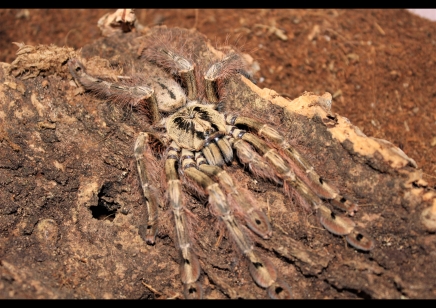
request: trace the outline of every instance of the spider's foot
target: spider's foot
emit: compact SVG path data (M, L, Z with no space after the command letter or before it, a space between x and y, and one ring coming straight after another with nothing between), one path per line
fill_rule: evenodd
M375 246L375 241L370 237L363 232L360 232L355 229L356 224L349 218L343 216L337 215L326 207L322 205L318 210L319 215L319 219L324 228L330 232L336 235L342 236L346 235L346 239L349 244L357 249L364 251L372 250Z
M358 206L357 204L352 202L343 196L337 195L335 198L330 200L330 203L337 208L341 210L346 212L349 216L354 216L354 213L358 210Z
M357 249L364 251L368 251L372 250L375 246L375 240L374 240L363 232L360 232L354 229L351 233L346 236L346 239L349 244Z
M203 291L200 283L199 282L195 282L193 283L185 284L184 289L184 294L186 299L199 299L203 298Z
M285 282L283 280L279 279L279 280L275 282L267 289L268 291L268 295L273 299L291 299L292 297L291 289L289 285Z

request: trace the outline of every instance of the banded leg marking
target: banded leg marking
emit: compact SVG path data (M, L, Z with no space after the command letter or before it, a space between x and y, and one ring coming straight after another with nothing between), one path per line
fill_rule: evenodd
M236 53L232 52L221 60L213 64L204 75L204 83L206 96L209 102L215 103L219 102L219 96L218 96L220 84L218 83L222 80L228 79L230 75L232 75L236 73L243 67L243 63L240 56Z
M292 186L314 208L318 213L321 224L330 232L337 235L346 235L348 243L358 249L366 251L373 249L375 244L373 239L361 232L355 231L355 224L347 217L336 215L324 205L322 200L302 181L293 173L286 161L282 159L278 152L274 149L268 146L266 142L252 134L243 131L233 127L228 127L227 130L232 133L234 138L246 141L255 147L256 150L273 166L280 178L282 178L285 184Z
M211 207L212 212L218 216L225 224L232 238L240 250L246 257L250 263L250 272L253 279L260 287L268 289L270 296L275 294L276 290L280 291L278 297L282 296L289 298L291 293L289 287L284 283L279 285L276 271L270 261L264 261L257 255L253 249L253 245L249 237L245 234L237 221L233 215L227 203L225 195L220 188L218 183L214 182L210 177L203 172L196 169L196 165L193 159L194 157L193 152L183 149L181 155L186 158L182 160L182 166L187 177L188 177L202 187L209 197L208 201ZM210 168L209 171L214 172ZM272 286L273 290L271 291Z
M109 82L89 75L82 64L75 58L69 60L68 64L71 75L87 90L91 91L99 97L110 100L110 101L124 104L128 103L134 106L138 105L143 101L147 102L150 113L150 116L153 123L157 123L160 119L157 100L153 89L147 86L130 86L122 84Z
M141 132L137 138L135 143L134 152L137 164L137 168L144 196L146 200L147 212L146 242L147 244L152 245L155 243L155 239L157 231L158 221L158 204L157 197L155 192L156 188L150 185L150 176L149 172L146 167L147 158L153 157L149 145L149 136L147 133Z
M200 153L196 153L195 156L197 163L198 169L204 173L216 179L225 192L226 193L228 202L232 204L242 215L248 227L259 236L265 239L269 239L272 235L272 228L266 216L263 212L252 205L255 201L255 199L249 195L249 192L236 187L230 175L224 170L219 167L210 165L207 164L204 157Z
M204 142L204 146L202 151L207 161L210 165L214 165L221 166L225 163L231 163L233 159L233 151L230 144L228 140L223 133L219 132L215 132L208 137Z
M331 200L332 205L347 212L351 217L357 209L357 205L339 194L337 190L329 185L314 169L295 148L290 145L280 133L268 125L254 119L247 117L229 115L226 119L227 123L231 125L242 125L254 130L259 135L271 141L281 149L286 156L296 167L305 172L319 197Z
M286 162L281 157L278 152L274 149L269 147L264 141L254 135L250 133L245 132L239 129L230 128L229 131L232 131L234 139L238 139L239 138L253 145L256 150L261 154L263 158L271 164L274 168L279 177L284 181L286 185L289 185L296 189L305 199L308 203L314 207L315 209L319 207L322 203L321 199L315 194L312 191L307 185L298 178L295 175Z
M170 147L165 164L165 171L167 183L167 198L168 202L171 207L174 216L177 239L176 246L180 252L181 258L180 271L181 277L184 287L185 297L189 299L202 298L202 287L198 281L200 274L200 265L197 257L192 249L185 211L183 205L182 185L178 176L176 166L178 163L178 146L173 142Z

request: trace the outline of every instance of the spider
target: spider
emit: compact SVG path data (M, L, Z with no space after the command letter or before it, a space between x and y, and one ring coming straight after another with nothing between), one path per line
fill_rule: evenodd
M219 58L211 57L207 65L200 61L200 57L183 38L183 31L160 29L143 38L140 53L141 57L167 73L148 76L135 75L114 81L90 75L83 64L76 58L69 59L68 65L73 78L92 94L116 103L127 104L142 111L148 119L148 129L138 134L134 147L138 173L147 208L147 222L144 239L148 245L154 245L158 227L158 208L164 203L172 209L176 234L176 247L180 255L180 274L186 298L202 298L203 292L199 279L201 272L200 263L194 251L189 228L189 214L187 209L185 192L189 192L208 201L209 210L220 222L248 262L251 275L257 285L267 290L270 298L292 298L291 289L279 275L271 262L259 256L247 231L248 229L261 238L268 239L272 237L272 227L266 215L257 205L256 200L249 190L242 188L228 171L230 165L239 165L253 176L273 183L282 188L287 196L297 195L302 205L316 212L323 227L333 234L346 237L347 243L359 250L368 251L374 248L374 241L364 232L358 229L350 218L334 213L329 206L338 208L352 216L357 209L357 205L346 197L319 175L301 154L290 144L279 130L257 118L245 116L229 109L224 86L227 80L243 75L247 76L244 58L241 53L231 48L222 48L223 55ZM159 196L159 187L163 187L166 193L163 201ZM164 176L159 178L159 166L164 168Z

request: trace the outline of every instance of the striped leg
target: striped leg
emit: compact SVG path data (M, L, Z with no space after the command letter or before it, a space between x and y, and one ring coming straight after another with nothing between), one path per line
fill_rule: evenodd
M150 167L152 168L153 164L151 162L154 160L153 155L149 146L149 135L143 132L139 134L136 140L134 148L134 154L136 159L138 172L144 196L146 200L147 212L146 243L152 246L155 242L155 237L157 232L158 210L158 200L156 190L157 189L150 184L151 174Z
M177 46L178 39L168 35L161 33L160 37L150 37L145 40L144 46L148 46L143 51L143 55L148 61L156 63L172 73L180 77L185 89L187 90L187 97L191 100L197 99L198 93L195 75L195 64L189 59L184 46Z
M298 178L286 162L275 149L270 147L266 142L252 134L236 128L228 126L228 130L236 140L235 143L240 139L247 142L252 145L269 164L272 165L279 178L283 180L284 184L292 187L301 194L308 203L316 209L322 204L322 200L303 182Z
M109 82L92 76L86 73L86 69L78 59L73 58L68 61L69 70L72 75L85 89L90 91L100 98L108 99L112 102L123 104L128 104L135 106L143 102L147 102L147 109L149 110L151 121L156 124L160 119L157 100L153 89L147 86L132 86L127 84L115 83Z
M287 161L282 158L278 151L271 147L263 140L252 134L228 125L227 130L235 139L233 143L234 147L240 139L252 145L273 168L279 178L283 180L285 191L287 186L296 190L303 199L317 211L321 224L330 232L337 235L345 235L348 242L353 246L358 249L365 251L372 250L375 244L373 239L361 232L355 230L355 224L351 219L342 216L336 215L328 208L324 204L320 197L307 185L295 175Z
M177 242L176 244L181 256L180 272L185 291L185 297L188 299L197 299L202 298L202 289L200 283L197 281L200 275L200 265L197 257L192 249L187 222L186 214L183 205L183 196L181 183L177 173L178 153L180 150L174 142L170 146L165 164L165 171L167 183L167 196L168 202L171 206L174 216L177 238Z
M198 151L195 156L199 170L218 181L219 185L226 192L228 203L242 215L248 227L259 236L265 239L269 239L272 235L272 228L265 214L254 206L253 205L256 201L248 192L243 190L235 185L230 175L220 167L207 164L206 159Z
M339 194L337 190L330 186L325 180L320 177L314 169L295 148L290 145L280 133L268 125L254 119L246 117L236 116L231 115L226 118L228 124L237 126L240 125L248 127L256 132L260 136L266 138L279 148L291 164L303 171L307 176L310 181L305 184L309 185L320 198L329 199L332 204L333 205L347 212L351 217L357 209L357 205Z
M214 182L210 177L203 172L197 169L194 159L194 154L190 151L183 149L181 154L182 158L182 166L184 174L191 180L204 190L205 194L209 196L208 200L211 207L211 212L222 220L229 233L239 249L250 262L250 272L255 282L262 288L267 288L271 298L290 298L291 294L289 286L277 279L277 274L275 268L269 261L265 261L260 258L253 249L252 243L239 224L227 203L227 200L218 183Z

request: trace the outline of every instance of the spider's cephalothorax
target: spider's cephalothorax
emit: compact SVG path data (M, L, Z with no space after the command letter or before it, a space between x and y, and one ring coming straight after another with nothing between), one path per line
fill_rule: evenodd
M316 211L322 225L333 234L346 236L348 243L360 250L371 250L374 246L374 241L355 227L355 223L347 217L335 214L326 204L331 204L352 216L357 208L356 204L348 200L319 176L311 165L296 151L276 129L254 118L218 111L216 103L223 99L222 84L226 79L241 72L243 60L237 52L229 52L219 60L210 62L202 72L202 63L190 57L194 52L177 40L171 40L171 34L158 31L158 35L150 36L144 40L142 53L147 60L156 64L173 74L181 81L181 86L172 79L148 75L149 85L139 85L129 82L113 83L88 75L83 65L76 59L69 60L70 72L79 83L95 94L113 101L128 102L135 106L142 104L146 107L151 122L150 131L139 133L135 145L135 154L139 176L146 201L148 216L145 241L149 244L154 244L157 230L158 208L161 201L156 193L158 185L152 179L150 159L158 159L153 154L151 145L155 128L162 132L167 148L164 159L165 177L161 182L166 192L166 201L172 209L177 237L176 241L180 256L180 273L187 298L202 298L202 288L198 280L201 272L199 261L193 249L193 245L188 228L183 185L188 185L201 196L207 196L211 213L219 218L241 253L245 256L249 263L250 272L254 280L260 287L268 289L269 296L273 298L291 298L290 287L280 278L271 262L260 257L254 248L252 241L241 224L246 225L252 232L265 239L272 237L272 228L265 214L257 207L255 199L249 191L238 186L226 169L236 158L255 176L263 178L283 187L286 193L294 192L300 196L303 203ZM167 36L165 43L161 38Z
M166 127L169 137L176 142L179 147L194 151L199 151L216 139L221 150L227 154L231 149L229 144L222 139L221 137L225 135L226 131L224 116L210 107L199 104L195 102L192 102L169 117ZM222 147L226 145L226 149ZM231 161L231 157L230 159L226 161Z

